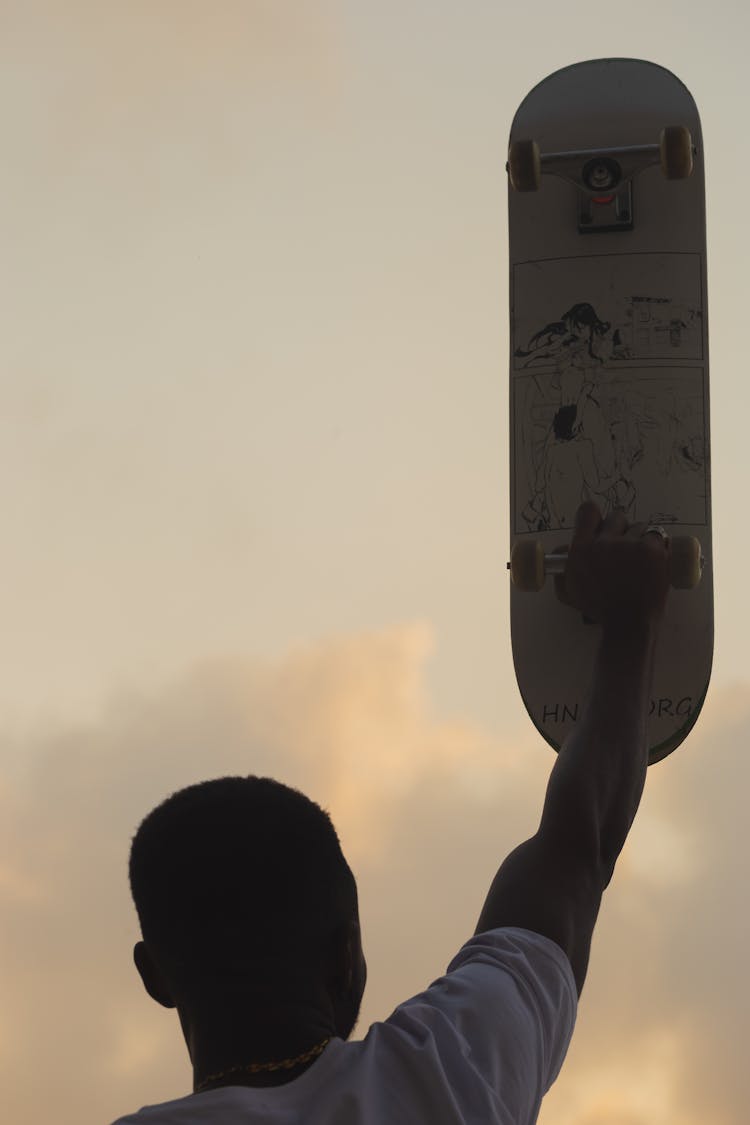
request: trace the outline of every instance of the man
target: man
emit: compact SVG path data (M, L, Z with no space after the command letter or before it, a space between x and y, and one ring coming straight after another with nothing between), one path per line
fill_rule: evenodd
M580 507L564 576L556 580L561 599L600 625L602 636L585 715L560 751L550 777L538 832L504 859L491 886L473 938L463 946L442 978L371 1029L363 1042L347 1042L357 1020L367 972L359 932L356 886L327 815L301 794L267 778L223 778L180 791L154 810L139 828L131 851L130 880L143 935L133 954L147 992L163 1006L177 1009L193 1067L194 1093L119 1120L157 1125L330 1125L532 1125L543 1097L558 1074L571 1036L599 905L639 804L647 767L646 727L655 640L669 586L670 541L614 513L603 520L595 504Z

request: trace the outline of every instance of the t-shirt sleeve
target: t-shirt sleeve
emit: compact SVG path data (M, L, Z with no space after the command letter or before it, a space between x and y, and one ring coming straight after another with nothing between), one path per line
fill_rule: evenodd
M406 1003L405 1009L415 1005L410 1015L431 1024L438 1050L454 1056L445 1065L454 1070L457 1052L475 1079L487 1084L508 1120L523 1123L535 1121L543 1097L559 1073L574 1029L577 1006L577 992L571 966L564 952L550 939L526 930L507 927L476 935L464 945L448 967L446 975L434 982L426 992Z

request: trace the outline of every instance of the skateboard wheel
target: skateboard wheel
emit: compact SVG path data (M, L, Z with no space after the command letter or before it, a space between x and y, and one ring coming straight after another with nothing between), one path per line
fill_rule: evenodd
M511 552L510 571L512 583L520 592L538 592L543 587L545 578L545 559L543 546L539 540L521 539L515 543Z
M700 541L694 537L684 536L672 538L671 545L671 573L670 577L671 585L677 589L691 589L698 585L702 577L703 562Z
M684 126L666 126L661 133L660 144L660 156L662 172L667 179L684 179L690 176L693 169L693 153L692 138L689 130Z
M539 148L535 140L521 140L512 142L509 149L508 170L511 184L514 190L521 192L535 191L539 189L541 182L541 157Z

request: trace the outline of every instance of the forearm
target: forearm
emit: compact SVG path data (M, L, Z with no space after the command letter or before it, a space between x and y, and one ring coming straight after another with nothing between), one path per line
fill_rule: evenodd
M638 807L645 781L648 758L647 721L651 690L656 626L645 622L603 630L592 683L582 718L563 744L549 782L540 830L559 836L559 846L576 852L582 860L593 863L607 885Z
M621 626L603 632L589 695L581 720L563 744L549 779L540 829L511 853L499 867L478 921L477 932L502 926L518 926L545 935L557 943L568 955L580 994L586 974L591 938L602 898L640 802L648 761L647 725L656 627L643 625L639 628Z
M641 525L629 526L623 512L613 511L603 520L596 504L587 501L579 508L564 575L554 577L559 599L600 626L599 650L582 719L562 745L549 780L539 831L512 852L499 868L480 916L477 930L508 926L527 928L554 940L568 955L580 993L586 973L591 938L603 895L637 810L643 790L648 762L648 719L657 629L665 608L669 589L670 543Z

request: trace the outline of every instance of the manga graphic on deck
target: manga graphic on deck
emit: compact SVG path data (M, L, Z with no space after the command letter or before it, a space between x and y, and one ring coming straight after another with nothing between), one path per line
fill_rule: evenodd
M514 277L515 315L513 363L516 464L516 532L570 528L578 504L593 498L605 512L617 506L632 519L671 525L706 523L706 474L700 261L697 256L636 254L584 258L560 262L517 264ZM540 266L544 269L544 296L539 299ZM536 320L525 314L526 295L535 312ZM548 306L551 316L542 322L538 309ZM596 302L585 300L588 293L597 293Z

